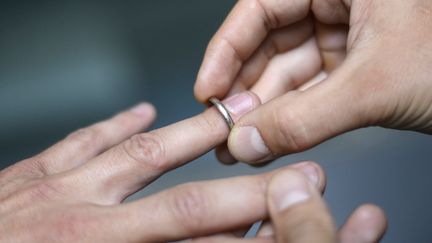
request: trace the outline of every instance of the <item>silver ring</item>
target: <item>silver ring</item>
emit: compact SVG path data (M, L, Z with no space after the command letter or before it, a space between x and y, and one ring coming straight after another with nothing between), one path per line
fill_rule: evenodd
M234 127L235 123L226 107L223 104L219 99L215 98L211 98L209 101L215 106L226 122L230 130Z

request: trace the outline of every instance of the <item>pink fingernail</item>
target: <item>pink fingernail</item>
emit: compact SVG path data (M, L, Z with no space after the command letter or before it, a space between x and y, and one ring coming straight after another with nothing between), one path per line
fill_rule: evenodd
M230 113L234 120L237 120L242 116L250 111L254 108L254 100L250 93L248 92L243 92L230 97L223 101L223 103Z

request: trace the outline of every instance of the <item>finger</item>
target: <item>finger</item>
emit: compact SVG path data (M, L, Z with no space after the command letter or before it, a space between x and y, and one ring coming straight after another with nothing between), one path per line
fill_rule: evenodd
M364 90L355 83L351 75L354 71L342 68L333 73L328 79L305 91L292 91L263 105L246 115L238 122L231 132L228 143L231 154L240 161L251 163L257 163L273 159L286 154L303 151L325 140L342 133L368 124L368 118L371 114L368 107L372 104L370 99L365 99Z
M335 0L325 0L321 1L311 1L311 6L310 6L315 18L321 22L329 24L349 24L350 20L350 11L352 4L353 0L333 1Z
M340 65L345 60L347 53L347 46L348 32L349 28L348 25L343 24L335 25L336 24L329 25L316 21L316 33L318 46L320 50L321 55L323 62L323 69L328 72L330 72Z
M271 181L268 188L268 206L270 210L270 216L274 225L277 242L291 242L300 243L313 242L332 243L336 242L336 228L327 208L320 195L313 185L308 181L304 175L295 171L285 170L274 176Z
M247 238L249 239L242 238L238 238L230 236L222 235L223 236L219 236L205 237L199 238L184 242L203 243L271 243L276 242L271 238Z
M297 90L301 91L305 91L327 79L328 76L326 72L325 71L321 71L313 78L299 87Z
M272 237L273 238L275 233L274 230L274 228L271 222L269 221L264 221L260 227L257 233L257 237L260 238L268 238Z
M251 227L250 225L246 227L244 227L241 229L226 233L214 234L216 235L202 237L196 238L193 239L193 242L197 241L206 242L208 242L204 240L215 241L213 240L228 239L233 239L244 238L244 237L250 229Z
M146 185L168 170L178 167L202 155L225 141L229 132L229 128L219 112L214 107L200 115L148 133L137 135L95 158L72 173L71 177L82 185L91 194L112 202L117 202ZM246 92L227 99L224 103L235 121L244 114L257 107L260 103L258 97L250 92Z
M195 94L198 100L205 103L211 96L222 97L226 95L243 64L258 48L266 38L270 30L290 25L306 18L309 13L310 2L306 0L297 1L249 0L240 0L231 12L221 27L210 42L197 78L197 82L195 86Z
M269 63L262 75L256 83L250 90L258 95L263 103L265 103L274 98L282 95L289 91L299 87L318 74L321 69L321 58L314 37L300 46L283 54L279 54L272 59Z
M271 31L266 39L250 58L243 65L233 85L232 89L237 90L241 87L247 89L254 85L261 76L273 58L279 54L285 53L300 46L312 36L313 32L313 22L309 17L299 22L280 29Z
M114 216L119 225L114 224L119 234L134 237L131 241L135 242L164 242L215 234L228 231L250 225L266 217L267 213L265 192L270 178L273 173L261 174L263 175L240 177L206 182L186 184L132 203L120 206ZM318 175L307 174L311 169L302 170L311 165L315 171L319 168L316 164L303 163L301 171L309 177ZM316 182L319 178L309 179ZM120 222L128 222L127 226Z
M243 238L239 238L228 236L215 236L211 237L204 237L195 239L188 241L184 242L203 243L271 243L276 242L271 238L249 238L247 239Z
M222 235L238 238L242 238L247 234L250 229L251 229L252 225L248 225L244 227L243 227L240 229L230 232L229 233L221 234Z
M347 221L343 226L339 232L340 243L373 243L380 242L385 233L387 226L387 222L386 217L382 209L376 206L372 205L363 205L354 211L353 213Z
M88 160L111 147L121 142L151 125L156 116L156 112L153 106L147 103L142 103L127 111L121 113L108 120L100 122L86 128L81 129L73 133L63 140L51 147L34 158L25 162L32 163L36 163L38 168L46 175L53 174L70 169L88 161Z
M237 161L231 154L229 151L226 143L222 143L224 144L217 146L215 152L218 160L224 164L228 165L232 165L236 163Z

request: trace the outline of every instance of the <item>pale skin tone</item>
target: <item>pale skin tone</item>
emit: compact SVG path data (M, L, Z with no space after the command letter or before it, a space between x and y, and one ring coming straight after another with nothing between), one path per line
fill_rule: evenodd
M256 93L264 104L241 118L230 134L227 144L217 147L218 158L224 163L229 164L240 161L255 165L261 164L291 153L301 152L342 133L362 127L375 126L432 133L432 2L427 0L249 0L239 0L210 42L197 78L195 93L197 99L204 104L211 97L223 98L247 90ZM292 225L283 220L283 216L274 213L273 220L280 223L275 225L278 242L322 242L317 240L305 241L296 241L283 233L284 225ZM310 237L321 236L318 232ZM330 238L326 242L338 241Z
M338 232L320 195L324 190L326 178L320 166L312 162L305 162L293 165L265 174L203 182L195 182L173 188L130 203L121 203L126 197L146 186L166 172L184 164L205 153L226 140L230 130L214 107L197 116L151 132L141 133L155 119L155 110L148 104L141 104L110 119L77 131L38 155L20 162L0 172L0 242L7 242L166 242L189 239L198 242L282 242L286 239L292 239L296 242L311 242L312 238L303 238L303 233L312 237L319 237L327 242L336 238L345 243L361 242L374 243L384 234L386 223L385 216L379 208L371 205L362 206L354 212L343 227ZM259 99L251 93L244 93L234 98L224 101L235 121L259 105ZM257 221L267 219L271 221L275 229L268 223L263 227L255 238L243 239L244 229ZM279 207L279 201L283 202L284 208Z
M239 0L209 44L195 87L195 93L198 100L205 103L212 96L221 98L245 90L250 90L257 94L265 104L241 118L229 136L228 145L219 149L219 158L226 163L240 161L255 164L271 160L287 154L303 151L339 134L362 127L373 126L420 131L428 134L432 133L432 86L431 73L432 53L432 2L426 0L245 0Z
M183 185L131 203L121 204L124 198L147 185L165 172L197 157L224 141L228 135L228 129L214 109L182 122L154 131L134 136L150 123L154 115L150 108L142 108L120 114L112 119L73 134L39 155L20 162L2 171L0 177L0 240L4 242L160 242L188 239L205 242L294 242L377 242L385 231L386 222L382 211L375 206L365 205L355 211L338 232L320 194L326 182L321 168L313 163L304 163L267 174ZM241 0L211 42L198 78L195 95L204 103L212 96L222 97L245 90L255 91L265 104L257 108L259 103L256 96L248 109L233 115L237 124L229 139L229 147L236 158L251 163L270 160L285 154L302 151L338 134L360 127L374 125L432 133L430 65L432 58L431 13L432 5L431 1L337 0L307 1ZM241 229L263 218L269 220L254 239L244 239L238 236ZM253 141L253 145L242 147L238 145ZM311 175L311 167L317 171L316 176Z

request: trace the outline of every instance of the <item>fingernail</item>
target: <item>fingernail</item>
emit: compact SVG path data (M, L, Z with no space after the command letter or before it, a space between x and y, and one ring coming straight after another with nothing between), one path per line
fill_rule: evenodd
M311 196L309 185L309 182L303 178L301 174L295 173L291 171L286 171L281 174L277 175L272 182L272 186L270 188L270 194L275 207L279 211L283 211L295 205L299 204L308 200Z
M242 93L236 94L230 97L223 101L223 103L230 113L234 120L237 120L242 116L250 111L254 108L254 101L250 93L248 92L244 92Z
M270 151L263 141L262 137L256 127L249 126L234 128L231 134L230 141L229 140L231 151L236 158L240 159L245 162L254 162L264 158L270 155Z
M274 236L274 231L273 226L269 223L265 223L261 228L259 231L259 236L262 237L269 237Z
M314 186L318 187L319 185L320 178L318 169L313 165L309 162L310 163L306 162L307 163L302 163L294 165L293 168L295 168L302 172L305 176L306 175L309 180Z
M130 111L137 115L144 117L149 117L154 111L154 110L153 106L147 103L141 103L131 108Z

